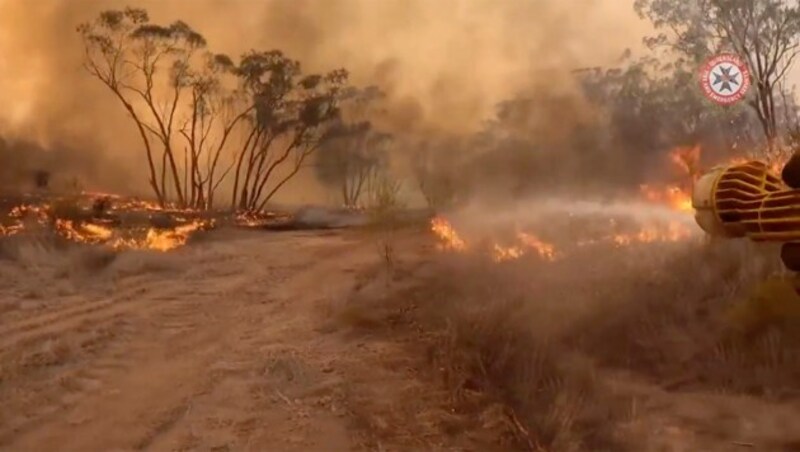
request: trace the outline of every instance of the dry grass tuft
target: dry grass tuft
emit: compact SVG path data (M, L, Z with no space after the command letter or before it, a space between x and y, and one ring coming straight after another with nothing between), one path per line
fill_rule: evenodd
M629 414L630 400L597 380L591 362L562 346L557 337L552 335L546 317L538 316L534 306L513 290L498 290L497 273L483 271L488 262L476 261L465 267L435 266L427 268L427 275L389 295L366 291L341 309L339 321L355 329L373 334L408 334L417 353L424 353L436 379L445 390L459 420L453 423L458 429L502 440L495 446L525 450L621 450L624 446L615 435L612 420L624 421Z
M524 295L506 287L503 281L492 280L501 274L480 268L483 263L460 275L456 283L444 284L433 309L425 309L424 318L440 325L429 348L432 363L441 373L445 385L451 392L455 404L483 416L493 411L503 413L507 439L522 449L571 451L586 450L622 450L626 447L616 435L614 425L627 419L630 400L627 396L616 393L597 378L596 370L590 359L565 346L551 316ZM436 279L443 282L441 273ZM503 406L500 412L494 407Z
M391 179L386 175L375 179L371 187L369 195L370 199L369 208L369 224L376 237L376 248L387 275L392 275L396 267L397 254L395 249L396 235L403 226L401 219L402 213L405 208L405 204L400 195L401 184Z
M751 395L784 397L790 394L800 395L800 360L798 327L800 323L800 299L789 280L777 275L780 267L771 250L733 244L717 244L710 248L694 250L675 256L667 268L671 271L660 278L629 282L632 288L623 301L606 310L597 310L586 317L571 339L572 344L605 366L635 372L672 389L701 389Z
M489 431L506 446L525 450L570 451L637 450L647 439L631 437L625 427L635 422L637 390L624 382L636 382L635 387L659 387L668 392L683 389L785 398L800 395L800 360L797 321L800 317L800 299L780 276L780 263L772 249L736 242L648 245L605 251L599 259L597 251L578 254L553 263L523 259L499 265L473 255L440 256L392 290L365 290L341 310L339 321L368 334L404 335L417 353L426 353L430 367L461 417L459 428L475 431Z

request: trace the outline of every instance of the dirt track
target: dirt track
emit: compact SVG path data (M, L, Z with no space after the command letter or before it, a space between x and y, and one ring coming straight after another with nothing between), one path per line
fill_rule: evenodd
M22 274L7 273L0 319L0 450L103 450L151 448L157 450L193 449L214 450L349 450L357 444L342 400L354 392L343 375L368 364L368 349L355 357L341 351L359 344L342 344L340 336L323 334L330 300L345 296L354 285L356 273L377 262L375 249L368 243L334 235L303 233L265 234L237 232L238 236L224 240L212 239L169 255L124 253L95 276L56 273L54 282L28 274L32 287L22 288L12 282ZM26 273L37 271L30 262Z
M382 311L378 300L404 284L402 277L388 286L380 273L380 257L374 241L357 232L273 233L221 230L173 253L126 252L116 255L91 249L56 250L24 242L14 253L0 252L0 450L22 451L195 450L311 451L388 450L518 450L498 434L505 428L492 423L492 406L485 412L454 411L453 400L417 344L415 326L408 335L392 328L393 312ZM796 398L781 403L653 379L629 370L600 366L591 371L613 399L625 400L625 416L606 427L635 447L620 450L683 451L798 450ZM527 266L518 268L530 286L520 285L531 301L581 300L590 291L605 305L610 295L597 289L619 290L620 266L606 266L599 283L587 275L578 282L559 279L570 263ZM353 333L341 316L342 302L366 302L372 332ZM415 235L396 244L402 260L414 268L424 260L426 242ZM447 271L440 276L467 282L478 274ZM400 307L416 301L389 295ZM426 292L421 296L437 306L443 301ZM464 294L456 306L473 300ZM534 311L541 318L543 305ZM658 336L659 344L671 338Z

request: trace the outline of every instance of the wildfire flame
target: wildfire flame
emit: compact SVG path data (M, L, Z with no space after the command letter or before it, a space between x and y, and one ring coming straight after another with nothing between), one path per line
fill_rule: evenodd
M640 192L647 201L652 203L665 205L676 211L689 212L693 210L690 192L676 185L672 185L662 188L658 188L645 184L640 186Z
M524 250L517 246L507 247L503 247L495 243L493 246L492 255L493 259L498 262L517 259L524 255Z
M701 150L700 145L688 147L679 147L672 150L669 154L670 160L681 170L682 174L690 175L693 179L697 174L697 171L699 166Z
M667 224L666 229L653 227L648 227L633 234L617 234L613 236L613 242L620 246L626 246L637 242L642 243L665 242L677 242L691 237L691 231L687 226L677 223L672 222Z
M112 234L111 230L102 226L96 225L89 223L84 223L76 225L74 221L68 220L57 219L54 225L57 232L64 237L71 241L90 243L97 243L105 241L111 238Z
M516 238L519 243L509 246L503 246L497 243L492 244L492 257L496 262L500 262L518 259L532 251L536 253L541 258L548 261L554 261L557 257L555 245L545 242L532 234L519 231L516 235Z
M556 257L556 253L555 246L549 243L547 243L532 235L524 232L519 232L517 235L518 239L527 247L534 250L543 258L547 260L554 260Z
M110 211L144 211L155 212L190 213L194 210L186 208L180 208L170 205L163 206L154 201L138 199L139 198L125 198L120 195L111 193L83 191L81 194L86 197L99 201L108 201Z
M158 231L154 229L149 229L144 242L144 248L162 251L169 251L184 245L187 241L191 234L207 226L206 222L196 221L191 223L177 227L173 230Z
M211 220L189 219L190 210L180 210L185 215L171 215L174 221L184 223L175 227L169 228L141 227L112 227L107 218L84 218L80 220L58 218L50 204L43 203L39 205L31 204L23 204L13 207L8 213L4 223L0 223L0 236L16 235L25 231L31 224L46 228L51 228L58 235L70 241L81 243L104 245L116 250L143 249L162 251L169 251L185 245L191 235L199 230L212 227L215 223ZM102 209L110 212L128 210L143 210L164 212L168 211L148 202L135 200L129 201L113 195L101 194L102 199L115 198L115 205Z
M685 184L671 184L660 186L646 184L640 185L640 195L646 202L664 206L676 212L687 213L693 211L691 199L691 183L696 175L699 166L700 150L699 146L675 148L669 155L670 160L680 172L682 178L689 181ZM687 223L676 221L663 223L644 224L632 232L612 232L605 236L581 238L570 245L581 247L605 243L620 247L631 245L635 243L674 242L685 240L692 236L693 231ZM492 258L498 262L514 260L534 251L542 259L549 261L557 259L560 253L554 244L545 242L532 233L518 231L513 242L492 242L488 249ZM438 248L442 250L463 252L471 247L445 218L437 216L431 220L431 229L439 240ZM621 229L615 220L611 218L610 225L613 231Z
M236 214L233 222L238 226L242 227L255 228L262 227L274 222L275 220L288 218L288 215L284 214L269 212L261 212L257 213L251 212L243 212Z
M147 228L143 238L125 237L117 235L115 230L109 227L92 223L85 223L77 224L69 220L56 220L55 229L59 234L69 240L76 242L95 244L102 244L116 250L143 249L166 252L184 246L193 232L212 226L210 222L198 220L170 229Z
M679 147L672 150L668 155L670 160L678 171L685 183L679 184L670 184L660 187L649 184L640 185L640 193L647 202L664 205L675 211L684 212L689 212L693 210L691 199L691 185L698 174L701 150L699 146Z
M431 220L431 228L433 232L440 240L438 247L440 250L461 251L466 250L466 243L458 234L449 222L445 219L441 217L436 217Z
M557 253L554 245L543 241L532 234L520 231L516 235L517 244L505 245L495 242L491 244L490 253L493 260L499 262L517 259L533 251L542 258L549 261L556 259ZM470 248L467 243L458 233L449 221L442 217L438 216L431 219L431 230L439 240L437 248L443 251L463 252Z
M691 185L699 174L701 148L698 146L679 147L672 150L669 154L669 159L679 171L686 184L674 184L658 187L648 184L644 184L640 186L641 195L649 202L668 206L674 210L684 212L693 212L691 197ZM772 172L779 174L790 156L783 154L769 156L766 159ZM728 165L743 164L754 159L743 156L734 156L724 163Z

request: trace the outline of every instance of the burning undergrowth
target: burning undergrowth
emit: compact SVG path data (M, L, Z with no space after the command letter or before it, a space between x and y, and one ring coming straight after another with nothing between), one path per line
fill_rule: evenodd
M601 238L606 228L618 231L624 226L568 217L553 217L550 229L538 224L540 240L552 244L552 250L537 243L516 259L496 259L491 241L484 245L468 239L452 239L440 242L441 249L410 278L399 278L395 292L378 296L365 292L346 307L351 324L369 331L407 331L408 342L427 351L430 367L449 392L464 429L479 432L487 428L504 437L520 450L644 450L651 440L633 427L639 421L636 404L646 404L654 391L705 391L779 397L796 392L800 357L791 352L794 342L773 330L742 337L730 316L763 279L779 272L780 264L774 249L740 241L713 242L690 239L643 240L624 245L609 239L582 246L576 240L565 240L566 224L581 223L585 234L591 230ZM513 224L495 238L526 245ZM444 230L446 224L439 218L433 225ZM636 228L639 223L632 221L624 227Z
M610 245L615 248L658 243L669 243L699 240L703 233L694 222L691 198L692 186L699 173L701 152L699 147L677 147L668 154L671 171L675 174L672 182L656 182L641 184L637 193L612 199L573 199L562 197L545 197L502 205L474 203L457 211L437 216L431 220L430 229L439 240L438 249L451 252L475 252L486 255L499 262L534 256L547 261L553 261L580 248ZM747 159L736 157L720 164L731 164ZM783 162L775 161L770 164L773 169L780 169Z
M266 214L238 215L222 212L206 212L160 206L148 201L101 193L84 193L79 195L26 194L0 196L0 273L3 280L20 291L19 298L35 300L72 293L77 290L112 290L114 278L129 274L156 273L168 276L179 269L175 262L180 256L170 253L192 242L205 239L205 232L227 226L258 228L272 220L275 215Z
M288 216L271 213L241 213L233 215L223 212L202 211L161 206L153 202L103 193L84 193L79 195L67 196L29 195L0 198L0 239L18 236L100 246L115 251L136 250L171 251L181 247L199 233L216 228L223 224L246 228L261 228L279 221L285 221Z
M19 203L11 201L0 223L0 235L5 236L25 235L40 236L52 235L70 242L100 245L116 250L141 249L168 251L183 246L194 232L214 227L213 220L204 219L189 211L173 211L162 209L155 210L151 205L135 200L118 203L112 202L110 198L72 197L70 198L29 199Z
M509 207L478 205L432 218L430 225L437 251L411 287L383 298L382 305L350 306L348 310L369 309L386 313L386 319L369 321L369 328L404 325L411 331L422 331L415 342L427 348L430 363L449 390L460 414L473 419L491 419L522 450L643 450L653 439L636 430L637 400L647 400L653 392L681 394L694 391L735 394L780 399L800 397L797 323L800 319L800 308L790 307L793 317L781 317L783 310L749 301L766 297L796 303L798 298L783 274L776 248L742 241L714 241L704 237L692 218L689 183L645 185L637 196L619 202L555 199L515 203Z
M430 229L437 238L437 249L447 252L475 253L490 256L496 263L524 258L535 258L552 262L583 249L595 249L604 247L621 248L638 245L695 241L701 236L699 229L694 225L691 215L677 213L665 208L641 203L623 204L611 204L576 201L551 202L531 202L521 206L523 211L518 208L505 219L502 214L490 218L467 211L444 216L436 216L431 220Z

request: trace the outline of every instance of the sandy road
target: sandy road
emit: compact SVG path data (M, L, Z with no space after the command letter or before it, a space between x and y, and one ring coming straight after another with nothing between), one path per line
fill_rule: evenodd
M76 253L26 245L10 255L0 247L0 451L116 451L139 450L263 451L440 450L476 451L509 450L508 443L499 441L503 428L492 423L493 417L455 411L451 397L421 350L414 332L393 331L390 322L362 332L349 329L338 308L346 301L363 302L381 323L392 317L380 312L382 295L402 307L407 298L394 290L421 275L411 273L392 283L376 275L381 261L375 242L358 232L326 233L217 231L197 243L168 254L125 252L115 256L83 249ZM629 369L598 367L592 371L608 391L631 402L629 415L614 430L638 446L630 450L799 450L797 399L780 402L713 392L704 387L668 388ZM605 265L575 281L569 275L570 263L520 263L525 282L513 290L524 290L531 300L556 300L552 312L567 318L580 306L559 300L606 301L626 284L619 265ZM407 267L424 266L426 245L417 235L397 243ZM548 312L541 304L536 312L545 319Z
M0 314L0 449L13 451L76 450L348 450L356 446L342 402L347 392L344 375L349 359L335 335L320 334L329 302L350 292L358 271L376 262L376 251L367 243L335 234L294 233L268 234L231 232L224 240L213 238L168 255L140 254L121 255L92 275L76 278L55 270L52 276L31 275L38 266L3 274ZM19 278L33 278L25 288Z

